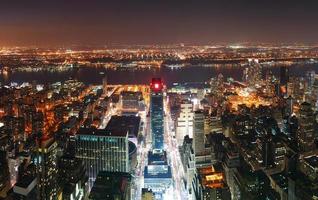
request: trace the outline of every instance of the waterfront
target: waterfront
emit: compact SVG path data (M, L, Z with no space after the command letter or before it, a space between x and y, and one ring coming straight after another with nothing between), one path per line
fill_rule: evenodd
M172 69L164 67L157 69L119 69L115 70L111 69L87 67L74 68L67 71L59 72L48 72L44 71L36 72L16 72L0 75L0 82L7 84L11 82L15 82L19 83L36 81L38 83L50 83L72 79L76 79L85 83L86 84L100 84L106 74L109 84L148 84L152 77L162 77L162 78L168 86L176 82L180 83L189 82L201 82L222 73L226 78L231 77L237 80L241 80L244 67L238 66L205 67L199 66L190 66L177 69ZM301 76L307 71L313 70L318 72L318 64L308 64L304 65L299 64L289 66L290 71L290 75ZM277 76L279 72L279 66L265 66L262 71L271 70Z

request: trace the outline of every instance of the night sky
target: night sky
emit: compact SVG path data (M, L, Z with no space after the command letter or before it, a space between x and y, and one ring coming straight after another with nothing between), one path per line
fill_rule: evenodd
M105 0L6 0L0 0L0 45L4 46L17 45L32 45L47 46L81 44L85 45L118 44L169 44L173 43L200 44L211 44L245 42L309 42L318 43L318 0L300 0L296 1L290 0L224 0L216 1L212 0L206 1L195 0L191 1L155 0L133 0L125 1L119 0L113 1Z

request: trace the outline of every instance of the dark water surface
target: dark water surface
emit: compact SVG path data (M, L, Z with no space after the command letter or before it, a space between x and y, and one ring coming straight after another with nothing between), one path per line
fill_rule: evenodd
M87 84L100 84L104 76L107 75L108 82L111 84L148 84L152 77L161 77L167 85L171 85L175 82L183 83L184 82L199 82L206 81L210 78L216 76L221 73L226 77L231 77L237 80L241 80L244 67L234 66L212 67L191 66L183 68L173 69L163 67L159 69L124 69L116 70L101 68L83 67L79 68L75 68L71 70L62 72L18 72L10 73L6 76L0 74L0 82L5 83L15 82L19 83L36 81L38 83L51 83L59 81L63 81L74 78ZM305 65L293 65L289 67L291 75L304 76L307 71L314 70L318 74L318 64L307 64ZM270 70L275 74L278 75L279 71L279 66L272 66L270 67L264 67L263 71ZM104 74L99 73L104 71Z

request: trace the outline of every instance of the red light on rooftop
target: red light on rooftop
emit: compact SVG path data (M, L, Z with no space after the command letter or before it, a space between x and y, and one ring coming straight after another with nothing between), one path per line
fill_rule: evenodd
M160 78L155 78L153 79L152 80L151 85L151 89L156 90L157 91L162 89L163 87L163 86L162 82Z

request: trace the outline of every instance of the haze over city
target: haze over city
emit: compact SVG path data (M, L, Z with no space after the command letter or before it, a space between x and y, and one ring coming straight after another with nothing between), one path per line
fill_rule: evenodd
M221 1L125 1L107 1L97 0L89 1L42 1L37 0L27 1L14 1L2 1L0 8L0 45L12 46L39 45L37 46L68 45L76 44L81 45L138 44L174 44L178 43L201 44L211 44L245 42L269 42L280 43L285 42L292 43L296 42L317 43L318 26L316 22L318 15L316 10L318 5L317 1L312 0L304 1L290 1L286 0L272 1L257 1L243 0L227 2Z

